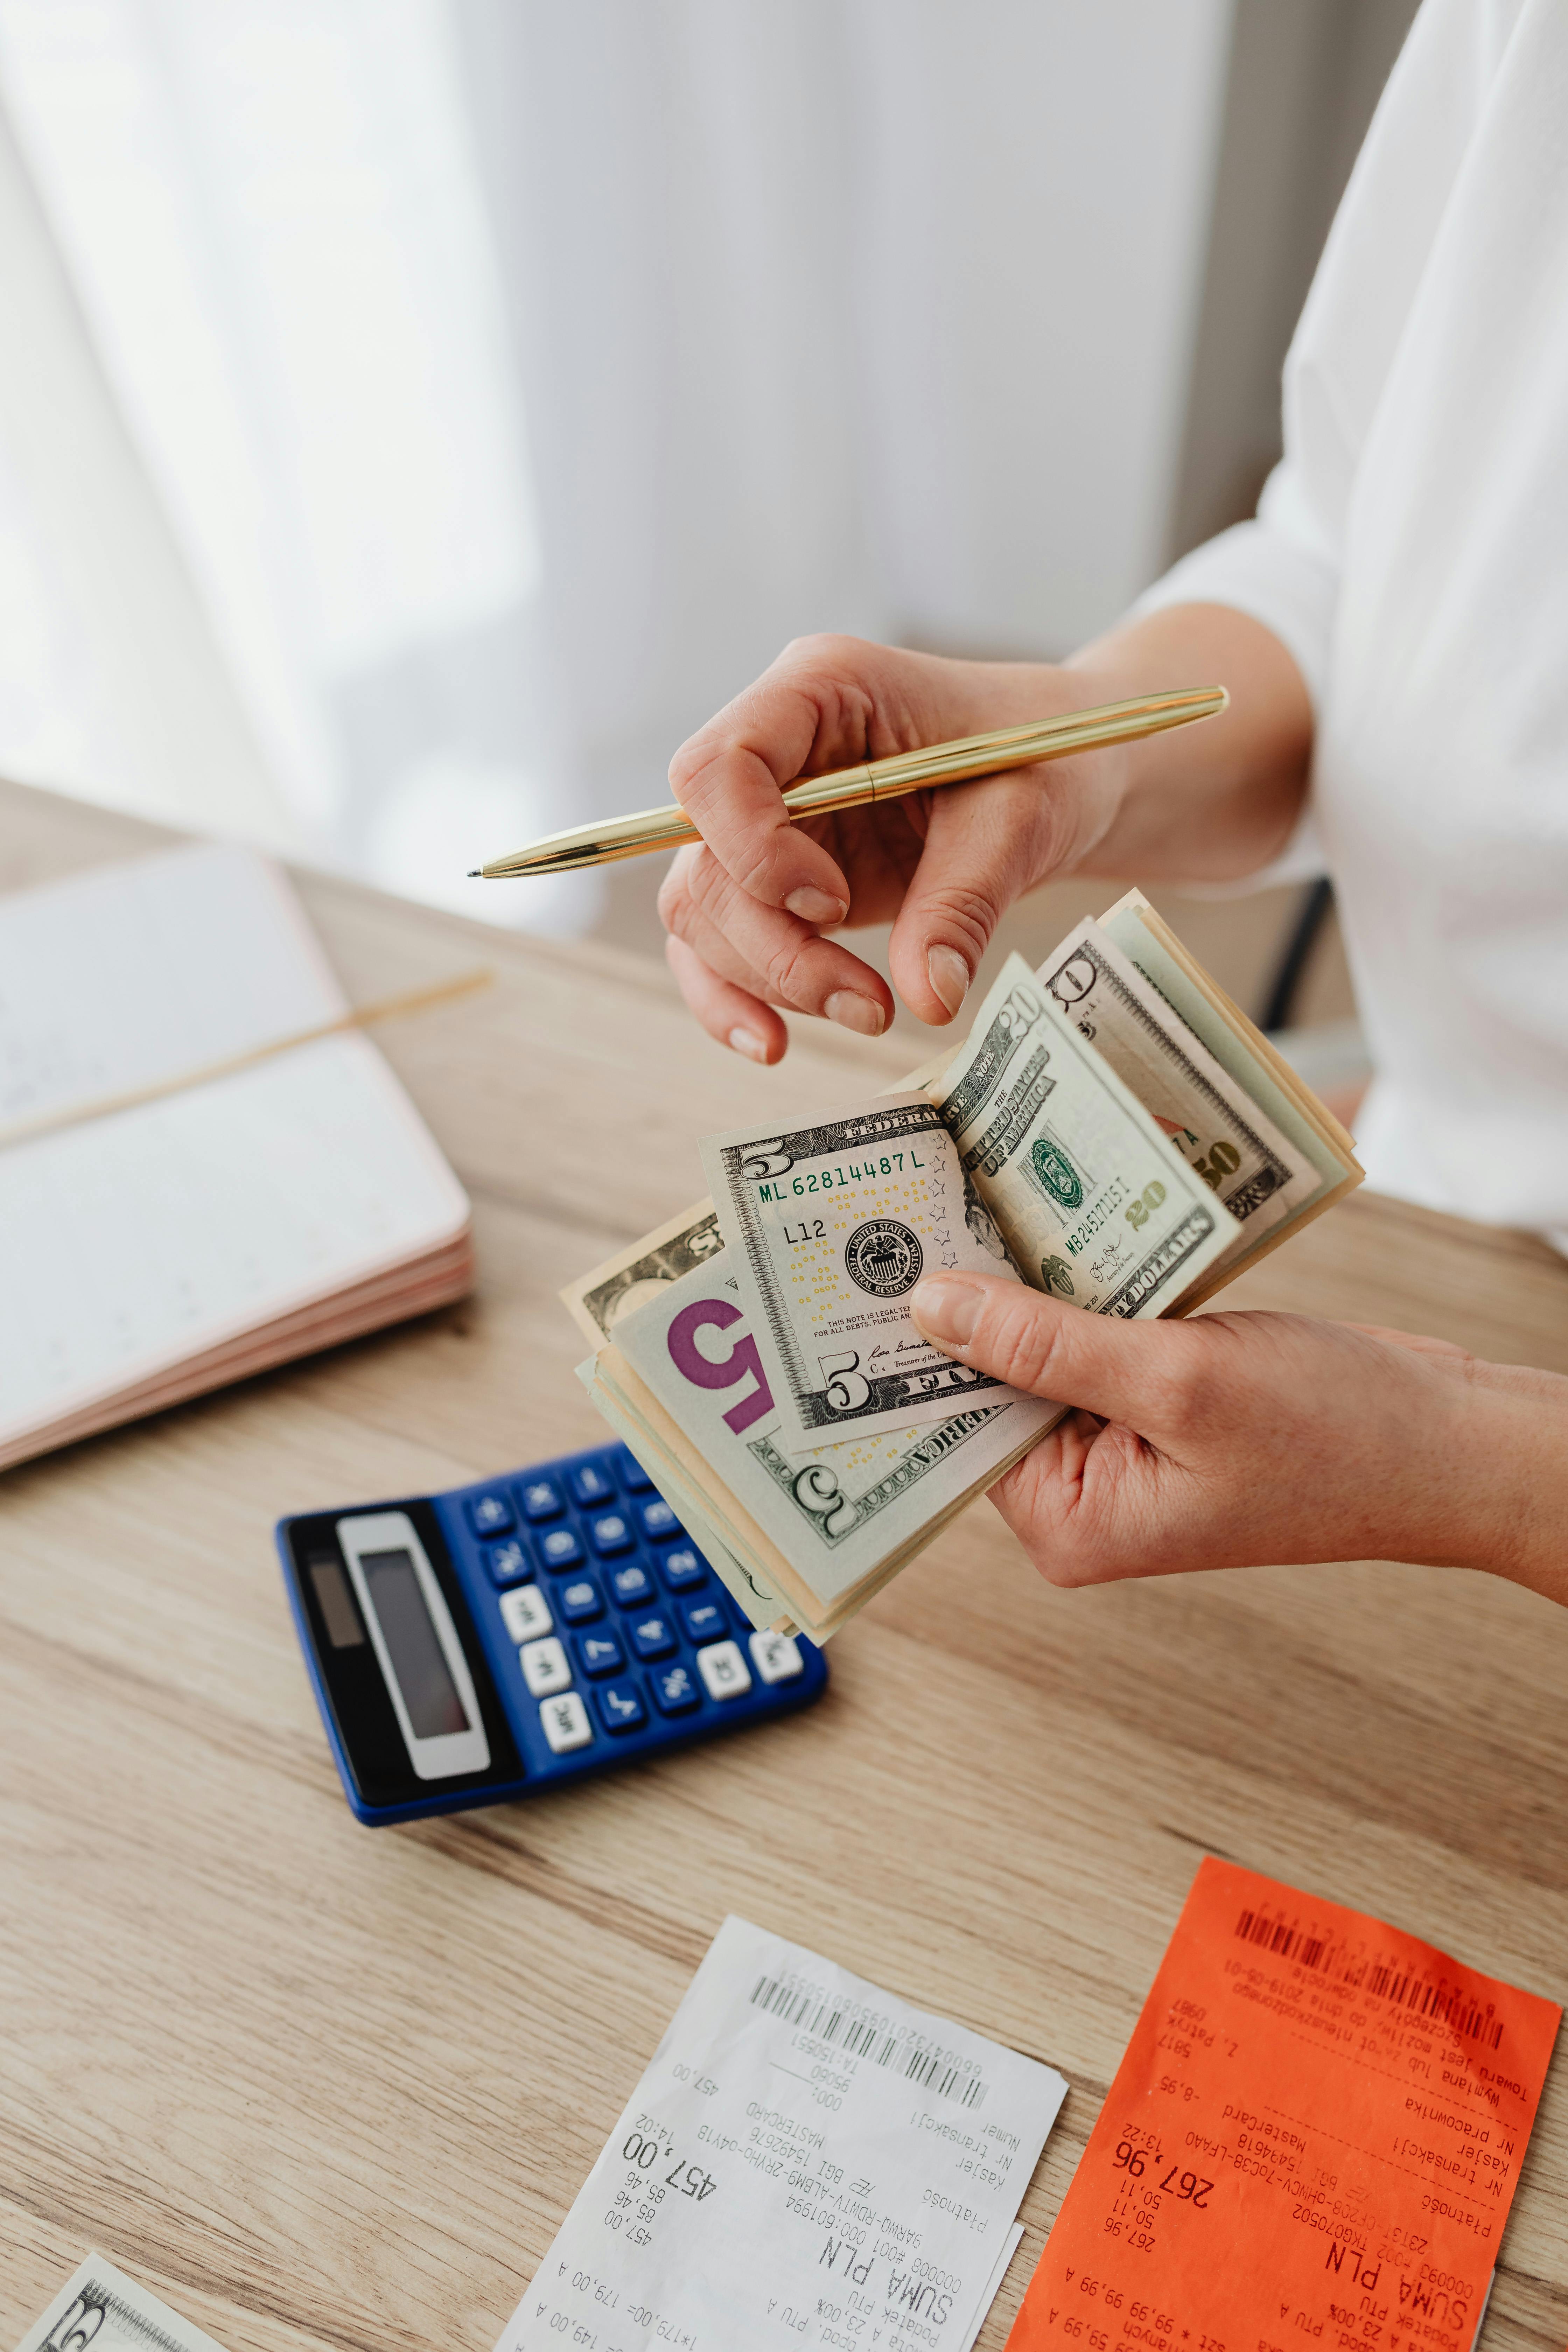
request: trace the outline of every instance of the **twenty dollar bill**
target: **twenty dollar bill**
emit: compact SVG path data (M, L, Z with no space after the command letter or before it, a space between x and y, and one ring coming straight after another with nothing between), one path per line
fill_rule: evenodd
M1079 1034L1066 1013L1020 957L1010 956L974 1022L969 1040L941 1079L937 1108L958 1151L960 1169L993 1217L1014 1264L1028 1283L1094 1311L1131 1318L1160 1315L1233 1244L1243 1227L1181 1155L1108 1061Z

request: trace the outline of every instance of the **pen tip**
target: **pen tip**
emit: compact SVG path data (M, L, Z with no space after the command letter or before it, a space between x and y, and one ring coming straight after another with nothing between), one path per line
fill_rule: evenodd
M482 878L482 869L469 869L466 878Z

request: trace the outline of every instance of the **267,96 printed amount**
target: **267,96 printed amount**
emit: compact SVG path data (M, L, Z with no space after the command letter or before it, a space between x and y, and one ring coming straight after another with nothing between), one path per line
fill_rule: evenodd
M1113 2206L1103 2225L1106 2233L1123 2240L1131 2250L1148 2252L1155 2245L1152 2225L1167 2196L1196 2211L1206 2211L1214 2180L1173 2164L1156 2179L1161 2161L1157 2150L1147 2149L1125 2138L1116 2144L1111 2168L1122 2174Z

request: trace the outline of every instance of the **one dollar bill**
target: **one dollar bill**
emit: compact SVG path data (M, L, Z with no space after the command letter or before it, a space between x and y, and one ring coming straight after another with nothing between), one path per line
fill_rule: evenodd
M16 2352L224 2352L215 2340L96 2253L89 2254L19 2345Z
M1014 1265L1029 1284L1094 1311L1131 1318L1162 1314L1236 1242L1244 1228L1180 1153L1108 1061L1083 1037L1023 959L1010 955L974 1022L969 1040L938 1082L937 1107L958 1152L960 1170L994 1219Z
M660 1289L722 1252L724 1244L711 1200L703 1200L673 1217L561 1290L559 1295L584 1335L595 1345L608 1338L620 1317L655 1300Z

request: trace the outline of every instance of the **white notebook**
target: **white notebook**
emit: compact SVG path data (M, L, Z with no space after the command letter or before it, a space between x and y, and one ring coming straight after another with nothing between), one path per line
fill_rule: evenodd
M55 1131L5 1142L7 1129L170 1079L335 1019L349 1006L283 873L267 859L237 846L191 845L0 898L0 1467L121 1420L460 1296L472 1279L468 1201L397 1080L368 1037L357 1031L292 1048L247 1068Z

